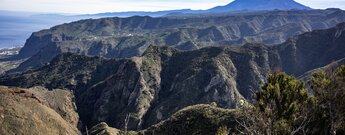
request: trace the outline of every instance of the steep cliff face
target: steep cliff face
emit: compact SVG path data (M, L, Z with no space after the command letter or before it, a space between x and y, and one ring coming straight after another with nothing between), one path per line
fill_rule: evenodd
M270 71L283 71L298 76L310 70L323 66L340 59L345 58L344 47L344 24L341 24L332 29L315 31L297 36L278 46L268 46L257 44L249 44L239 47L208 47L191 51L179 51L170 47L162 46L149 46L141 57L135 57L127 59L110 59L99 57L90 57L68 53L59 55L49 64L39 69L19 74L4 76L0 78L0 84L5 85L25 87L42 86L49 88L67 88L74 91L80 118L89 128L103 121L116 128L123 129L125 120L129 119L128 128L133 130L144 129L167 118L184 107L197 104L216 102L220 108L236 108L240 100L251 100L253 92L257 91L268 75Z
M93 20L91 19L56 26L48 30L33 33L24 46L17 57L18 59L27 58L31 58L18 67L15 71L22 71L31 68L39 67L48 62L57 55L61 53L68 52L90 56L102 56L110 58L121 58L141 55L149 45L167 45L182 50L191 50L209 46L232 45L240 45L248 42L253 43L278 44L282 43L287 39L292 36L317 29L324 29L332 27L341 22L345 22L345 13L341 10L313 10L309 11L275 11L239 14L230 14L210 16L173 17L155 18L138 16L127 18L106 18Z
M27 72L21 75L11 75L1 79L1 84L28 87L39 85L51 88L68 88L75 91L78 110L81 120L90 127L103 121L114 127L120 128L124 127L124 121L128 116L130 121L128 125L129 129L142 129L167 118L174 113L184 107L195 104L217 102L220 107L229 108L236 108L238 101L244 99L241 93L251 93L243 89L239 90L237 86L237 70L233 63L227 54L231 49L215 47L188 52L181 52L171 48L167 47L150 46L146 51L142 57L120 60L97 58L67 54L60 55L49 64L37 70ZM95 65L104 69L105 70L97 69ZM249 56L251 60L254 56Z
M26 89L16 88L10 87L0 86L0 122L3 124L0 128L0 134L35 134L40 135L47 134L51 135L58 134L68 134L75 135L80 134L76 126L78 118L78 116L72 106L71 95L68 91L58 90L50 92L45 89L41 88L37 88Z
M89 113L80 116L86 118L92 118L90 125L94 125L101 121L105 121L110 125L116 127L124 127L124 122L126 117L130 117L130 121L128 125L131 129L142 129L167 118L175 112L184 107L196 104L216 102L220 107L229 108L236 108L240 100L250 99L252 92L257 90L270 70L270 66L267 64L269 60L268 56L269 54L268 47L249 45L247 47L241 48L227 48L211 47L189 52L179 52L170 48L153 46L149 47L142 57L133 58L131 63L118 70L115 74L105 80L90 88L78 98L77 102L80 106L80 112L85 112L89 109Z

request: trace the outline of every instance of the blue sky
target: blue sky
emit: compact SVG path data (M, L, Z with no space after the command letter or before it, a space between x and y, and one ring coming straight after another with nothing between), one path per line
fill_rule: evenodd
M233 0L0 0L0 10L23 11L37 12L58 13L94 13L107 12L130 11L156 11L161 10L184 9L188 9L186 8L195 9L207 9L216 6L220 5L224 5L231 2ZM345 9L345 0L294 0L313 8L323 9L333 7Z

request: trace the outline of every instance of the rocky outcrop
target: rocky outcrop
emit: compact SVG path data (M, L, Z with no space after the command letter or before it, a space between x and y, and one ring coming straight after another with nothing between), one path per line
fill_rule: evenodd
M183 134L216 134L218 129L223 126L227 128L228 132L233 133L237 132L236 129L238 125L237 124L236 120L240 119L241 114L240 114L235 110L218 108L216 105L202 104L200 105L196 105L187 107L182 109L174 114L166 120L159 123L139 132L139 134L162 134L166 135Z
M77 127L79 123L79 116L76 110L75 101L73 94L70 91L66 90L58 89L48 90L45 88L41 87L37 86L39 87L33 87L25 90L29 93L31 93L45 105L50 108L57 112L63 119L72 125L72 126Z
M120 135L121 133L122 132L117 129L110 127L104 122L103 122L101 123L100 123L96 125L89 130L84 134L93 135Z
M75 135L80 134L76 127L75 123L78 118L78 116L75 111L70 109L72 104L67 98L69 92L60 90L52 92L49 92L39 87L40 91L34 91L38 88L33 88L29 90L25 89L17 88L10 87L0 86L0 122L2 123L0 129L0 134L29 134L44 135L48 134L52 135L59 134L64 134ZM59 95L53 98L55 99L47 99L50 97L43 97L39 94L52 95L50 94ZM46 92L40 94L41 90ZM63 105L58 105L61 103ZM54 107L53 109L49 107ZM55 111L59 110L59 112Z
M238 126L237 120L241 119L241 114L237 110L217 108L216 104L201 104L187 107L182 109L175 113L167 119L146 129L138 131L130 131L120 130L113 128L109 127L106 123L102 122L103 123L98 124L89 130L88 134L93 135L145 135L162 134L166 135L187 134L216 134L220 127L227 128L231 133L235 133Z
M323 66L340 59L345 58L344 47L344 23L331 29L315 31L297 36L278 46L267 46L259 44L249 44L239 47L208 47L191 51L182 51L164 46L149 46L141 57L136 57L124 59L110 59L99 57L90 57L68 53L59 55L47 65L39 69L26 72L21 74L9 75L0 78L0 84L5 85L25 87L42 86L49 88L66 88L72 90L76 97L76 103L81 120L86 126L91 127L101 122L105 122L111 126L120 129L125 127L124 121L128 121L128 129L133 130L144 129L165 119L186 106L215 102L222 108L236 108L241 100L252 100L254 91L260 90L260 86L265 80L271 71L283 71L298 76L310 70Z
M44 30L33 33L19 53L16 59L31 58L20 65L16 70L12 70L11 72L27 70L27 69L40 67L50 61L58 54L68 52L90 56L101 56L109 58L121 58L141 55L149 45L167 45L182 50L193 50L208 46L241 45L247 43L263 43L272 45L282 43L292 36L317 29L324 29L332 27L341 22L345 22L345 14L343 10L330 10L292 11L265 11L252 13L232 14L226 14L210 16L191 16L154 18L146 16L142 17L136 16L128 18L110 18L81 20L76 22L56 26L48 30Z

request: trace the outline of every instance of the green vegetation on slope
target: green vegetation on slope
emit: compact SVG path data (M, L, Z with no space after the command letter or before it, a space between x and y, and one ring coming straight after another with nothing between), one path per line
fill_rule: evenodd
M308 96L303 83L288 75L280 73L272 74L262 88L263 92L257 92L256 97L257 101L253 106L245 107L241 110L244 115L244 120L239 122L242 128L242 134L279 134L283 135L294 134L344 134L345 128L345 107L344 103L345 89L345 66L340 66L335 70L327 72L321 70L313 74L311 81L309 81L313 94Z
M116 134L151 135L157 134L160 135L193 135L191 134L210 135L214 134L217 135L239 134L252 135L272 135L305 134L309 135L320 134L343 134L345 129L344 114L345 107L343 98L345 93L345 66L341 66L335 70L330 72L320 71L314 74L310 83L315 94L308 96L304 83L284 73L274 73L269 76L267 82L261 87L263 90L256 93L256 102L252 105L243 102L242 107L236 110L223 109L216 107L215 103L208 105L196 105L185 108L177 112L166 120L154 125L147 129L136 132L132 131L120 131ZM103 125L102 133L108 133L109 127Z
M329 134L327 133L334 134L345 134L345 103L344 105L345 97L345 66L341 66L333 71L325 71L321 70L313 74L311 81L310 80L311 87L314 91L315 96L316 100L315 115L316 120L313 122L322 132L320 133Z
M218 108L216 104L212 103L213 104L203 104L191 106L185 108L177 112L167 119L163 121L144 130L138 131L127 131L123 130L121 131L108 127L108 125L104 123L101 123L89 130L88 134L93 135L210 135L218 133L220 135L226 135L223 133L236 133L237 124L236 120L240 115L238 111L230 109L226 109Z
M161 134L168 135L185 134L191 135L204 134L204 135L216 133L219 127L228 127L228 131L235 132L236 130L236 120L239 115L236 110L218 108L216 105L196 105L194 106L187 107L179 111L173 115L168 119L157 124L141 132L143 134Z

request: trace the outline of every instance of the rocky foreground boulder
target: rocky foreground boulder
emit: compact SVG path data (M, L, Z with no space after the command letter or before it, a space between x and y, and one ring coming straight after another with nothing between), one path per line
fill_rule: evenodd
M47 89L36 87L37 88L25 89L12 87L0 86L0 121L1 125L0 130L0 134L8 135L15 134L50 135L64 134L67 135L76 135L80 134L79 130L77 129L78 115L73 108L73 104L71 100L71 95L69 91L60 90L50 91L45 90Z

